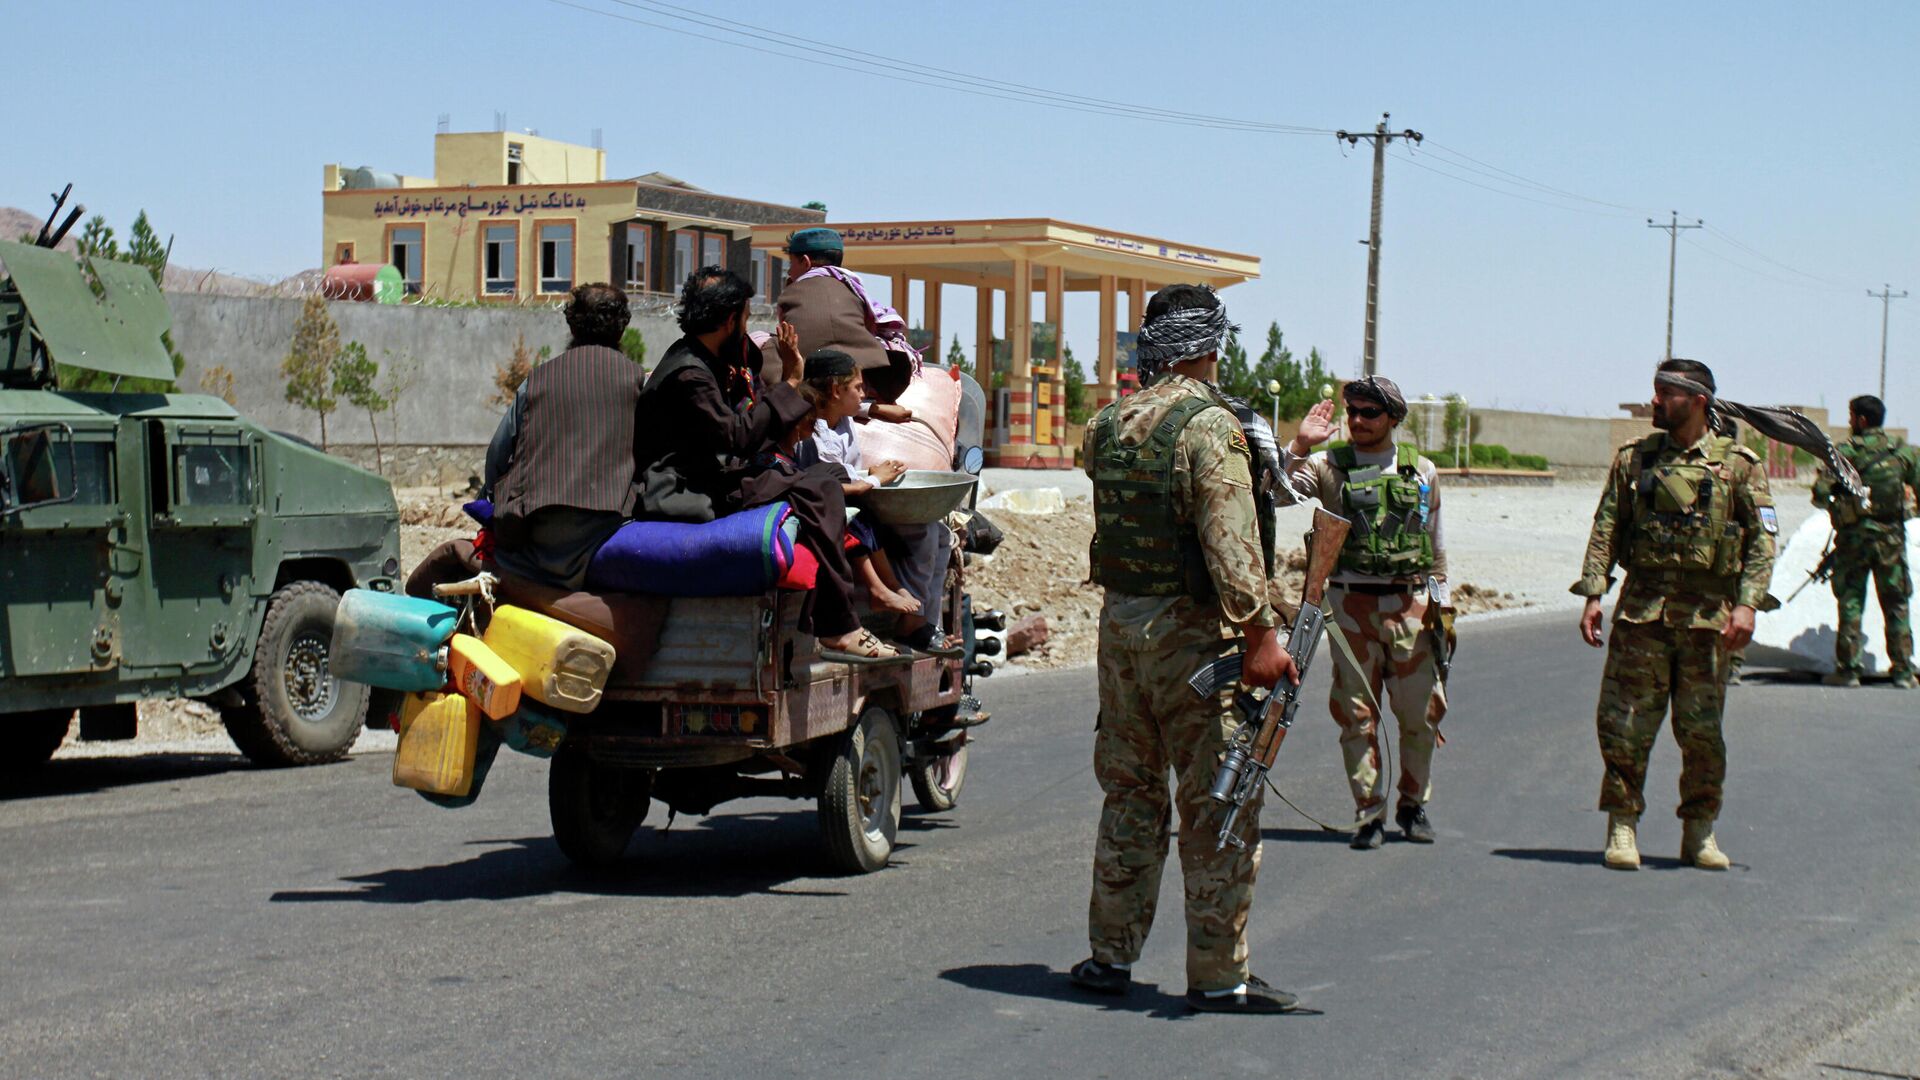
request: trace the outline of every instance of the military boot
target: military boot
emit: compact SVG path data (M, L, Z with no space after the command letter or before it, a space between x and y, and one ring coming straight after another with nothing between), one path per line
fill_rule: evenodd
M1618 870L1638 870L1640 866L1636 835L1638 815L1633 814L1611 813L1609 817L1608 839L1604 855L1605 866Z
M1837 670L1822 677L1821 682L1823 686L1847 688L1858 688L1861 684L1859 673L1851 670Z
M1683 837L1680 858L1683 864L1689 864L1705 870L1727 870L1730 866L1730 859L1717 846L1714 835L1712 819L1689 819L1683 822Z
M1916 674L1911 668L1897 670L1893 675L1890 684L1894 689L1914 689L1920 682L1916 680Z

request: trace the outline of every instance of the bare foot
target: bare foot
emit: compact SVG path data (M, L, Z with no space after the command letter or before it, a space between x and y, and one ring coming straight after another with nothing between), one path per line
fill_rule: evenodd
M902 591L895 591L883 589L870 590L870 599L875 609L903 615L917 614L920 610L921 604L910 595Z

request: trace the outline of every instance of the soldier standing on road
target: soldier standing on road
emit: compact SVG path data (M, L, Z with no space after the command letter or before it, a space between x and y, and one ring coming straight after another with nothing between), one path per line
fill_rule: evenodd
M1336 433L1331 400L1318 403L1305 417L1283 463L1294 483L1353 524L1327 597L1336 623L1360 668L1341 655L1334 662L1329 710L1342 731L1340 742L1359 823L1350 847L1361 850L1381 847L1385 832L1379 732L1381 699L1390 700L1401 732L1396 822L1409 842L1432 843L1436 837L1424 808L1431 794L1431 761L1447 705L1437 649L1451 650L1452 620L1436 467L1411 444L1395 444L1394 431L1409 411L1404 396L1393 381L1371 375L1342 388L1351 442L1323 453L1310 450ZM1293 502L1299 495L1283 487L1281 501Z
M1920 490L1920 452L1882 429L1886 408L1879 398L1865 394L1850 401L1851 439L1838 451L1855 466L1870 492L1866 503L1837 488L1831 475L1823 470L1814 483L1813 504L1828 510L1836 533L1831 583L1839 607L1834 672L1823 680L1828 685L1853 687L1860 685L1862 624L1869 576L1873 580L1885 623L1887 652L1894 688L1915 688L1909 608L1912 586L1907 557L1905 521L1912 515L1909 488Z
M1643 792L1647 762L1662 719L1669 709L1682 758L1678 815L1683 821L1682 863L1723 871L1731 861L1717 846L1712 827L1721 807L1726 761L1721 727L1729 652L1743 648L1752 637L1756 611L1778 606L1768 594L1778 522L1759 455L1709 427L1709 411L1723 405L1744 413L1758 411L1715 401L1713 373L1697 361L1673 359L1660 364L1654 382L1652 421L1658 432L1618 451L1597 509L1581 578L1570 591L1588 598L1579 624L1583 639L1594 648L1602 646L1601 603L1616 563L1628 572L1615 615L1597 713L1598 740L1605 766L1598 808L1610 814L1604 864L1620 870L1638 869L1637 823L1645 804Z
M1200 1011L1271 1013L1292 1009L1297 999L1250 974L1245 930L1259 863L1258 798L1248 804L1237 827L1246 846L1217 849L1209 788L1232 731L1231 686L1213 700L1197 698L1186 680L1234 648L1222 624L1245 636L1245 683L1262 688L1298 675L1277 634L1252 489L1250 449L1241 426L1215 386L1218 352L1232 327L1212 289L1176 284L1153 295L1139 337L1139 369L1149 388L1108 406L1086 430L1083 461L1094 485L1095 533L1091 554L1093 580L1105 588L1098 643L1099 708L1093 765L1105 798L1094 859L1089 929L1092 956L1072 968L1073 983L1094 993L1124 994L1154 918L1173 803L1179 805L1179 851L1186 898L1188 1004ZM1169 768L1177 778L1171 800L1166 779Z

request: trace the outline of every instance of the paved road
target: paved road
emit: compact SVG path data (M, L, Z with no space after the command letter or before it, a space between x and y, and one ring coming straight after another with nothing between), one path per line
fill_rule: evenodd
M824 874L807 805L747 802L639 839L630 873L601 882L572 873L548 839L541 763L505 755L478 806L445 812L388 785L383 754L314 770L263 772L215 756L56 762L41 790L0 802L0 1076L901 1076L1848 1076L1817 1063L1920 1073L1911 999L1920 985L1920 846L1914 839L1916 697L1788 684L1736 688L1724 838L1737 868L1719 876L1677 866L1678 824L1663 812L1648 815L1649 869L1633 876L1601 869L1591 713L1600 664L1562 616L1501 619L1468 627L1433 809L1441 843L1354 853L1278 808L1267 811L1265 869L1252 926L1255 969L1322 1011L1276 1019L1186 1016L1176 873L1131 998L1115 1006L1077 998L1060 973L1084 954L1085 887L1098 794L1087 767L1093 679L1084 669L988 683L995 719L978 748L963 805L950 816L911 820L895 867L858 879ZM1280 779L1297 802L1334 815L1345 797L1329 723L1313 711L1289 743ZM1678 759L1663 740L1649 788L1670 806Z

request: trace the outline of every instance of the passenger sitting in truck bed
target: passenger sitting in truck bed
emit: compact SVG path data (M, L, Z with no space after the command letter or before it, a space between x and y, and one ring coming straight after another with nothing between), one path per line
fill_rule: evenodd
M572 338L566 351L535 368L519 388L485 455L485 492L494 504L492 556L502 569L532 580L576 590L582 587L591 556L635 511L637 475L635 417L646 373L617 347L630 318L625 293L609 284L584 284L572 290L564 310Z
M896 626L897 639L910 647L950 655L957 646L939 627L952 542L951 531L943 524L874 526L857 517L850 527L857 532L864 528L867 547L874 552L873 568L886 586L916 599L909 610L875 601L875 606L897 611L902 615ZM852 503L878 485L894 483L906 470L898 460L883 461L867 468L852 428L867 389L865 375L857 369L850 354L824 348L809 355L801 392L816 403L816 417L809 439L798 447L796 459L801 465L838 464L850 477L842 490Z
M819 466L788 472L756 466L755 461L813 409L798 390L804 369L795 332L784 324L779 330L780 380L765 385L756 376L746 330L752 287L736 273L714 265L694 272L683 285L678 320L685 335L669 347L640 394L634 456L644 464L638 482L636 517L704 523L719 515L785 500L799 523L799 539L814 553L821 570L801 612L801 629L818 636L828 658L859 662L894 658L898 653L862 628L853 602L854 578L842 545L846 525L839 471Z

